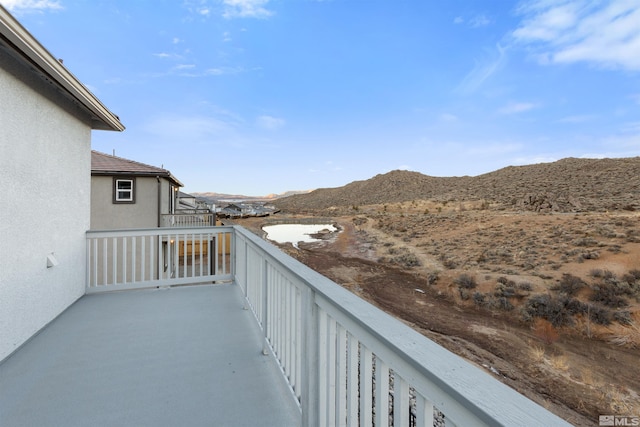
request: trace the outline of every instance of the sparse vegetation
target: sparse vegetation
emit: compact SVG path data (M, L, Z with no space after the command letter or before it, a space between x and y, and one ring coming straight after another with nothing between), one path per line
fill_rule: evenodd
M640 185L640 158L623 163L574 159L531 167L509 168L479 177L442 179L398 171L349 186L347 199L339 189L323 190L304 207L319 215L328 213L350 219L365 215L371 220L360 227L380 238L374 246L377 258L368 258L393 270L370 272L371 266L363 266L362 294L462 356L497 358L511 364L505 376L516 382L520 374L524 379L520 385L534 396L537 390L526 385L534 382L542 392L540 403L562 402L590 420L628 401L631 392L640 392L629 380L629 373L615 376L624 369L633 371L634 378L640 377L640 370L628 357L628 351L640 349L640 271L636 263L640 240L640 219L636 193ZM563 339L543 339L536 330L543 321ZM479 333L469 325L482 321L499 333ZM407 301L401 296L404 282L412 292ZM397 270L409 273L413 276L394 281ZM612 383L619 384L620 397L610 389ZM400 258L409 253L420 263L414 266L411 258ZM423 297L413 291L416 287L427 291ZM336 262L333 258L327 268L332 272ZM475 345L491 355L482 356ZM588 353L592 359L586 361L580 356ZM427 277L435 271L437 280ZM351 205L361 209L355 214Z

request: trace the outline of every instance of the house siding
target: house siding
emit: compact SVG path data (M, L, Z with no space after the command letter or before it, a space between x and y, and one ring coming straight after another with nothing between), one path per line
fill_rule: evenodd
M94 176L91 179L91 230L98 230L141 228L153 228L158 226L158 180L154 177L135 176L135 203L113 203L113 176ZM169 213L169 203L170 183L164 178L160 178L160 213ZM135 175L127 175L126 178L130 178Z
M89 119L71 102L57 91L54 86L39 78L0 47L0 167L4 180L3 190L8 196L0 207L0 362L75 301L83 295L85 287L85 234L90 222L90 151L91 129ZM47 256L53 253L59 265L47 269Z

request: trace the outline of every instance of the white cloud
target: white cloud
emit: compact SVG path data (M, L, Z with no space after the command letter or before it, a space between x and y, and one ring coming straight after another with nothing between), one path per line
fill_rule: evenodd
M269 130L277 130L283 127L286 123L284 119L279 118L267 115L263 115L258 117L256 121L258 126L264 129Z
M482 14L474 17L469 21L469 25L473 28L477 28L486 26L492 23L492 22L486 15Z
M214 145L230 143L236 145L240 139L234 122L229 120L210 116L197 115L191 116L184 116L171 114L167 114L150 118L142 127L144 131L154 136L159 142L168 143L174 143L178 141L186 141L197 144L214 144Z
M180 70L191 69L195 68L195 65L193 64L179 64L174 67L175 70Z
M511 35L518 42L532 47L541 63L564 63L587 62L603 67L640 71L640 3L636 0L612 0L608 2L598 2L587 0L534 0L526 3L518 9L518 13L524 16L522 23Z
M243 69L238 67L217 67L213 68L210 68L205 71L204 75L216 75L214 76L222 75L235 74L239 73L243 71Z
M521 103L512 102L500 109L499 108L499 113L504 114L515 114L525 112L533 109L537 107L537 105L532 103L520 102Z
M464 23L464 21L463 17L459 16L455 17L453 23L456 24L460 24Z
M476 157L479 156L485 157L490 156L503 155L508 153L512 153L520 151L524 148L523 144L519 143L503 142L505 143L485 143L475 146L464 149L464 153L470 156Z
M177 64L168 70L163 72L154 73L149 76L154 77L164 77L168 75L178 75L184 77L196 78L214 76L218 76L238 74L245 70L240 67L218 67L201 70L194 64Z
M332 161L326 161L326 162L318 167L313 168L309 168L307 171L310 173L317 174L327 174L332 173L339 172L343 170L343 167L337 165Z
M497 43L495 51L487 51L487 58L477 62L475 66L465 77L455 90L457 93L467 94L476 91L482 84L499 70L503 66L506 61L506 49Z
M443 113L439 115L439 120L443 122L455 122L459 120L459 118L455 115L448 113Z
M225 5L225 10L222 17L229 18L266 18L274 14L264 6L268 5L269 0L223 0L223 4Z
M52 10L64 9L58 0L1 0L0 3L7 9L13 12L31 12L29 11L37 12L49 9Z
M153 56L160 58L170 58L174 56L175 55L171 54L162 52L160 53L154 53Z
M583 123L591 121L597 117L593 115L574 115L572 116L568 116L560 119L555 122L562 123Z

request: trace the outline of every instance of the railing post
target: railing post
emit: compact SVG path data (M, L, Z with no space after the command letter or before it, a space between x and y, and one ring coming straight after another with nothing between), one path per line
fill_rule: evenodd
M310 287L306 287L303 292L302 297L302 356L301 391L302 427L319 427L319 404L319 353L318 336L319 332L318 315L318 307L315 303L315 293Z

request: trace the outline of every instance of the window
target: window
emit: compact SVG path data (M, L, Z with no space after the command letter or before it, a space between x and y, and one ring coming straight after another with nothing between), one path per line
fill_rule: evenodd
M134 179L114 179L114 194L113 203L135 203L134 191L135 189L135 183Z

